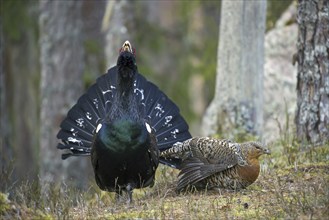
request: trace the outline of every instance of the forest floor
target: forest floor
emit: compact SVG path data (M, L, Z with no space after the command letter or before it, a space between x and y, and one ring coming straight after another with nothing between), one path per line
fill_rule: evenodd
M157 172L156 183L153 188L148 188L141 190L134 190L134 201L130 206L125 203L116 203L113 193L102 192L94 184L87 190L82 192L69 187L51 187L49 193L42 197L38 186L27 183L16 189L11 197L4 193L0 193L0 219L223 219L325 219L329 219L329 146L308 147L304 150L282 142L281 146L273 144L268 146L272 151L272 155L261 157L261 172L257 181L246 189L238 191L217 190L178 194L174 191L178 172L170 168L160 166Z

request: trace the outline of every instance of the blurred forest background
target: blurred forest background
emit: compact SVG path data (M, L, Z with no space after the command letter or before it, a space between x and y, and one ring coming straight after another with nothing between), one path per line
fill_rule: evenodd
M190 126L192 135L201 135L200 124L205 110L213 98L215 88L218 40L221 2L212 0L172 1L168 0L158 1L129 1L83 0L76 4L71 1L55 1L56 6L36 0L2 0L0 4L1 10L0 20L1 38L0 55L1 127L0 140L1 190L8 189L24 180L36 180L40 170L52 163L41 163L39 158L46 157L43 152L54 150L58 151L57 156L48 158L61 164L60 151L56 149L57 140L55 136L62 118L83 92L102 74L110 67L115 64L119 48L125 40L129 40L136 50L139 71L158 86L177 103ZM292 57L296 50L297 35L296 12L296 3L290 0L268 0L267 5L265 48L264 95L264 129L262 138L268 142L276 140L280 135L280 129L292 122L296 104L296 77L297 67L292 65ZM41 112L43 88L52 89L53 93L48 101L52 103L50 111L62 116L53 121L48 120L50 116ZM58 30L47 29L51 23L61 22L68 25L67 32L75 36L74 41L68 42L62 39ZM41 66L51 62L50 68L63 70L60 75L46 78ZM70 58L74 58L72 63L63 61L61 57L46 57L50 50L54 50ZM49 7L58 7L53 18L49 20ZM49 129L54 129L54 136L48 137L45 133ZM66 88L60 86L67 80ZM53 38L58 41L49 43ZM71 6L60 6L67 3ZM56 108L58 101L61 106ZM44 47L48 42L50 47ZM76 22L71 25L69 21Z

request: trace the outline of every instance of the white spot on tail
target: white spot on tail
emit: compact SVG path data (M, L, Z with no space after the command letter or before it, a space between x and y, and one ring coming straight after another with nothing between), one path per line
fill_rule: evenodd
M80 144L78 145L82 144L81 140L79 140L75 138L71 137L68 137L67 141L68 140L70 142Z
M173 124L169 123L172 119L174 117L170 116L166 116L165 119L164 127L165 126L169 127L168 128L172 126L172 125Z
M113 92L112 91L111 89L103 91L102 92L103 95L109 92Z
M135 88L134 91L135 94L138 94L135 92L139 92L141 95L141 100L144 100L144 90L143 89Z
M74 128L71 128L70 131L73 136L77 136L78 131L75 131Z
M96 98L93 99L93 103L95 106L97 110L98 108L98 99Z
M156 112L156 117L161 117L164 112L163 108L161 104L157 103L157 104L154 109L158 112Z
M176 135L179 131L179 129L175 129L169 133L173 134L172 135L175 140L177 138Z
M92 117L90 112L86 112L86 117L89 121L90 119L91 121Z
M98 133L102 126L102 124L98 124L96 129L96 133Z
M78 118L77 120L76 118L77 125L80 127L85 127L84 124L84 119L82 118Z

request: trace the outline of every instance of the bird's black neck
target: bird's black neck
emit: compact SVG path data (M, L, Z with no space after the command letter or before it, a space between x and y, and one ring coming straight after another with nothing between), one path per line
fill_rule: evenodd
M113 102L112 109L109 116L110 120L113 121L123 118L129 117L131 120L138 121L141 117L138 110L138 106L136 98L134 94L134 85L138 72L134 54L128 51L124 51L120 53L117 62L117 91L114 98Z
M132 108L136 108L136 98L134 94L134 91L133 80L129 81L123 81L119 82L119 89L117 95L117 102L123 110L129 110L129 112Z
M128 52L124 52L120 54L120 55L117 62L118 80L117 85L118 83L118 95L124 100L128 98L133 94L133 89L134 85L133 84L135 80L137 73L137 68L134 55Z
M123 79L120 77L119 76L118 83L118 94L117 92L118 98L120 98L122 100L126 100L133 96L134 88L134 84L133 86L134 80L134 78L128 79Z
M118 88L117 92L114 97L113 103L110 115L109 114L110 121L114 121L119 119L125 117L129 116L129 118L135 121L139 121L141 117L139 112L138 105L136 97L134 93L134 87L135 77L122 77L123 74L128 74L126 73L122 73L118 70ZM138 73L134 73L132 75L134 76Z

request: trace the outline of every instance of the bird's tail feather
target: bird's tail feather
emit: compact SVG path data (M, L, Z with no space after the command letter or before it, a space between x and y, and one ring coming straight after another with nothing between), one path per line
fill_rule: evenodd
M117 91L117 67L113 67L105 74L98 78L96 83L90 87L84 95L80 97L77 103L72 107L64 121L60 125L61 129L56 137L62 140L62 143L58 145L58 149L66 149L70 151L69 153L64 155L63 159L72 156L90 155L90 151L93 140L93 136L98 123L102 123L111 108L114 96ZM145 121L151 126L157 139L157 144L160 152L170 148L177 142L181 142L187 139L191 138L186 121L181 115L178 108L163 92L159 90L157 86L146 80L142 75L137 74L134 84L134 92L137 98L140 108L143 109ZM171 161L164 159L159 160L165 164L177 167L180 161Z
M66 117L60 125L61 129L57 135L57 138L62 140L62 143L59 143L57 147L62 150L66 150L69 152L62 155L62 159L65 159L71 156L86 156L90 155L91 148L93 141L93 135L97 126L106 116L107 110L111 106L114 94L116 91L115 84L116 86L116 78L115 69L111 68L108 73L103 75L97 79L97 83L91 86L84 95L81 96L78 101L69 111Z
M155 85L145 79L142 75L138 75L136 82L134 91L139 98L141 104L145 106L146 117L154 131L156 136L159 150L162 151L172 147L176 142L181 142L187 139L192 138L188 130L188 126L185 120L181 115L178 107Z

